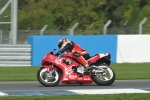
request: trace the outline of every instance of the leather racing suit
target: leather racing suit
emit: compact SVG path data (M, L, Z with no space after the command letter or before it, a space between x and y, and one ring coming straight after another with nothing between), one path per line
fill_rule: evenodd
M82 48L77 44L72 41L68 41L63 44L58 52L59 53L54 54L57 55L59 55L65 52L65 51L68 52L72 52L73 54L73 58L75 59L81 64L86 67L89 66L87 61L86 60L90 58L90 56L88 52Z

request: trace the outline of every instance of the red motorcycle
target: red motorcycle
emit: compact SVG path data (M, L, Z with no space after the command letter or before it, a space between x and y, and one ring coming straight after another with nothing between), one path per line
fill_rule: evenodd
M85 67L80 64L79 62L72 58L73 54L74 53L67 53L60 56L55 56L54 54L55 48L54 50L46 54L46 55L42 60L42 67L38 70L37 74L37 78L40 83L44 86L48 87L52 87L57 86L60 82L63 83L69 84L72 83L81 84L79 85L86 84L92 84L94 80L94 82L98 85L105 86L111 85L115 80L115 73L113 69L109 66L111 62L110 59L111 55L109 53L105 53L97 54L94 56L88 59L87 61L90 62L90 70L86 71L85 72Z

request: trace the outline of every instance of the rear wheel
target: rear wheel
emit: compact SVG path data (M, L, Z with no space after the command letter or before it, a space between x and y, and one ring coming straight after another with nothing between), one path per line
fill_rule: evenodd
M61 78L59 71L57 70L52 70L49 72L48 73L47 68L41 67L37 73L37 78L40 83L44 86L48 87L52 87L57 86L60 82L60 78L61 80L60 76Z
M100 66L99 65L100 69L96 69L97 73L96 74L91 76L91 77L93 80L97 85L106 86L111 85L115 80L116 75L115 74L114 70L108 66L104 65L106 66Z

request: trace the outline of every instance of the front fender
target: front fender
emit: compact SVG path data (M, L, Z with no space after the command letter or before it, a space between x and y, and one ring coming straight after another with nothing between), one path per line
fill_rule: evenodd
M42 67L47 69L48 72L50 72L50 69L53 67L51 65L47 66L48 65L43 65Z

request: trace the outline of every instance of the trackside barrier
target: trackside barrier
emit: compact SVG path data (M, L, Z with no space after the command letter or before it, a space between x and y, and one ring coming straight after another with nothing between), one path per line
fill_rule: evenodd
M31 45L0 45L0 66L31 66Z
M149 47L150 39L150 35L118 35L117 38L117 45L116 43L117 47L116 62L117 63L149 63L150 61L150 45Z
M45 55L47 53L54 49L54 48L58 50L55 53L59 50L57 44L58 46L58 40L65 37L77 43L82 47L89 52L91 56L93 56L98 53L111 53L112 57L111 58L112 63L115 63L116 61L116 52L117 36L115 35L86 35L88 36L82 35L78 36L60 35L62 36L28 36L28 45L29 43L32 47L32 56L31 63L32 61L32 66L41 66L41 63L42 59Z
M80 35L70 36L66 35L56 36L28 36L28 42L32 47L32 56L31 63L32 61L32 66L40 66L41 64L42 59L45 55L47 53L53 49L55 49L54 48L58 50L57 43L58 45L58 40L65 37L77 43L82 47L89 52L91 56L95 55L97 53L107 53L107 52L111 53L111 59L112 63L149 63L150 61L150 45L149 47L150 39L150 35L148 34L146 35Z

